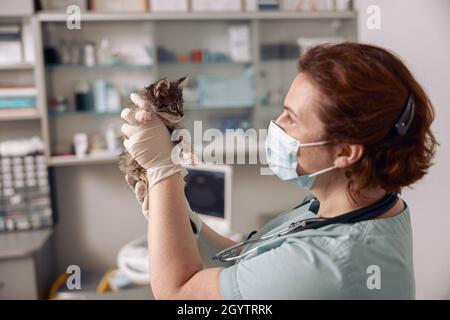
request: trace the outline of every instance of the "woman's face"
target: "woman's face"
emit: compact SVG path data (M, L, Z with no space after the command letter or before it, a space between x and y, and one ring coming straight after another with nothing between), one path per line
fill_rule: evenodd
M304 74L299 73L293 81L285 98L283 112L275 121L287 134L302 143L318 142L323 140L323 130L324 126L317 116L320 103L320 93L307 78ZM298 162L297 173L300 175L316 172L329 167L333 165L332 160L326 146L309 147L299 148L297 156Z

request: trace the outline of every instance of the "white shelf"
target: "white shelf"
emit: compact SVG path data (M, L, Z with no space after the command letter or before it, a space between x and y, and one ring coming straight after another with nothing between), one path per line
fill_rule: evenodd
M148 68L152 68L154 66L150 64L135 64L137 65L129 64L105 65L95 65L91 66L71 64L49 64L44 67L48 70L61 69L67 70L73 69L71 70L82 69L90 69L94 70L101 69L121 69L119 68L128 69L126 68L133 69L141 69L146 71Z
M18 109L20 110L14 110L14 113L12 113L0 110L0 122L5 121L13 121L32 120L39 120L42 118L41 117L37 110L34 112L28 112L21 114L20 111L22 110Z
M251 109L255 108L255 105L249 105L229 106L224 105L222 106L206 106L190 105L186 105L185 104L184 109L185 112L190 111L211 111L218 110L223 111L232 110Z
M34 67L34 65L29 63L17 63L13 64L0 64L0 71L3 70L32 70Z
M48 164L51 167L78 166L85 165L106 164L110 163L112 164L118 162L118 155L110 155L94 156L88 155L83 158L79 158L73 155L66 156L54 156L49 159ZM264 146L260 144L259 149L256 147L246 148L241 146L237 146L236 149L228 150L224 149L216 154L217 157L234 154L235 156L244 155L256 156Z
M139 13L98 13L92 12L82 13L82 21L141 21L170 20L258 20L299 19L351 19L356 18L356 11L326 11L304 12L291 12L275 11L273 12L197 12L175 13L151 13L147 12ZM67 18L67 14L63 12L58 12L42 11L37 16L39 21L46 22L65 22Z
M52 112L48 113L49 118L63 117L78 116L82 116L80 117L87 116L112 116L119 117L122 110L115 112L98 112L91 110L89 111L76 111L56 112Z
M97 164L114 163L118 161L118 155L109 154L107 155L87 155L83 158L79 158L74 155L62 156L54 156L49 159L48 164L49 166L54 167L69 166L84 165Z

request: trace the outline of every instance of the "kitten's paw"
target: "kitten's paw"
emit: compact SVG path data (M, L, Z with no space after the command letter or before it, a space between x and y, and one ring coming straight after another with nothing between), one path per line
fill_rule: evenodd
M126 176L125 174L125 179L130 188L134 191L135 186L136 182L134 179L133 179L127 174Z
M142 203L144 199L147 192L147 186L145 182L144 181L140 181L138 182L137 182L134 189L137 200L141 203Z

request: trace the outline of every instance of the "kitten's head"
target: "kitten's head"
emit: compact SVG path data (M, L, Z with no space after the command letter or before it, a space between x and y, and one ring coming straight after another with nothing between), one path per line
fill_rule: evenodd
M172 124L180 122L184 116L183 105L183 97L182 90L188 81L186 76L174 81L170 81L166 78L162 79L155 83L145 88L145 94L152 107L163 119Z

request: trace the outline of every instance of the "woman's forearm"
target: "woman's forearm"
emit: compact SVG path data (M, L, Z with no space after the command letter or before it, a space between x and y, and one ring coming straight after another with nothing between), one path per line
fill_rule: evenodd
M148 246L149 248L149 258L150 280L154 294L166 297L181 288L194 274L203 269L203 265L196 241L190 225L187 208L184 196L184 186L181 175L177 173L160 182L151 188L149 192Z

